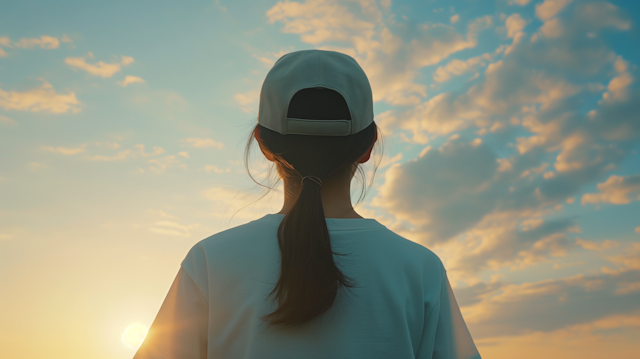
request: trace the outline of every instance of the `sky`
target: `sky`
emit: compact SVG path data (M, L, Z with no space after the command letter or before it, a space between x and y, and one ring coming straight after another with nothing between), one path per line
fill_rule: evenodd
M373 89L375 120L383 135L365 168L366 177L354 180L353 198L356 203L363 183L371 185L355 211L432 250L443 260L466 322L484 358L636 358L640 348L640 105L638 80L640 1L537 0L445 0L151 1L22 1L6 2L0 15L0 351L0 358L131 358L144 331L151 324L188 250L204 237L281 210L281 186L267 194L244 172L243 149L256 120L260 87L269 68L283 53L312 48L339 51L353 56L367 73ZM253 146L249 167L258 180L269 181L269 164ZM374 177L372 161L380 163Z

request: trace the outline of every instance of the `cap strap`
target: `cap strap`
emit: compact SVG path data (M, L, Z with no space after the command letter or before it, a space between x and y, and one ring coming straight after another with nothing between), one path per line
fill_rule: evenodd
M312 135L325 136L346 136L351 134L351 120L315 120L305 119L287 118L287 123L286 134Z

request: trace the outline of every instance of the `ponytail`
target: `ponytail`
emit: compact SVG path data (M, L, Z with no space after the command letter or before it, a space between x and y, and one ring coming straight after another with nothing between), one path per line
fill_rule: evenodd
M274 298L278 306L275 311L261 318L270 325L288 327L299 326L309 322L327 311L332 307L340 287L352 288L356 284L337 267L333 256L342 254L333 253L321 198L322 180L354 169L359 158L369 150L376 138L377 126L373 123L355 135L338 136L282 135L259 125L255 127L245 150L245 166L248 171L248 155L252 139L256 138L261 150L266 157L277 165L280 175L301 183L295 202L278 227L277 235L281 256L281 267L279 279L269 296ZM314 119L305 114L290 113L297 108L330 118L350 118L346 103L340 95L331 90L307 89L296 93L289 106L289 117ZM318 90L331 106L319 102ZM327 111L341 112L327 115ZM313 109L313 103L320 107Z
M279 308L262 319L273 325L293 326L306 323L330 309L334 302L339 286L352 287L352 283L334 263L333 255L330 238L324 214L321 198L321 186L310 180L303 180L300 193L294 205L282 221L278 229L278 238L281 254L281 275L271 294L276 296Z

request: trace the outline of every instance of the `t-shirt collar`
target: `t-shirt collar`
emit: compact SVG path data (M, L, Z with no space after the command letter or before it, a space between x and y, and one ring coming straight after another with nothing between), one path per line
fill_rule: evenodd
M365 218L325 218L329 231L355 230L359 230L381 228L386 228L375 219ZM261 221L270 222L279 225L284 217L284 214L268 214L257 220Z

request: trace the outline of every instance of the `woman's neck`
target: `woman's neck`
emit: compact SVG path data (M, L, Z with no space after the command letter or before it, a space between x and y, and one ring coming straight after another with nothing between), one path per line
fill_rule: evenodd
M330 178L323 180L321 196L325 218L363 218L353 208L351 201L350 186L351 182L351 178L343 177L341 178ZM284 180L284 204L279 214L284 214L288 213L294 203L296 197L300 190L300 183L295 180L292 181ZM306 185L317 185L314 183L310 183Z

